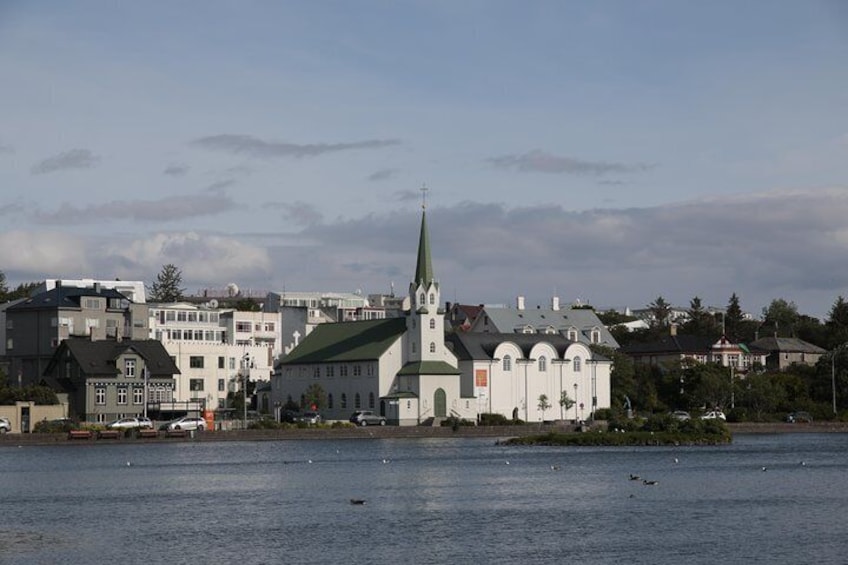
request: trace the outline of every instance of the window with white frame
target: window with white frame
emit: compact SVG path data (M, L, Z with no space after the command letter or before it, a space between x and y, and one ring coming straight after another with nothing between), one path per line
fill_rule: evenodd
M95 387L95 405L106 405L106 387Z
M434 319L430 319L429 323L430 329L435 329L436 325L436 320Z
M591 332L591 343L595 344L600 343L601 339L601 333L599 328L593 328Z
M581 359L579 356L575 356L573 360L573 371L576 372L580 372L581 370Z
M512 369L512 360L510 355L505 355L502 361L502 365L503 371L511 371Z
M436 351L436 346L435 342L431 342L429 347L430 353L435 353Z
M361 408L361 398L359 393L357 392L355 395L354 404L354 408L357 409Z
M128 395L127 387L117 387L117 404L122 405L127 405Z
M139 405L143 404L144 392L143 387L133 387L133 404Z
M136 359L130 358L126 359L125 358L124 375L127 378L134 378L136 375Z
M429 298L429 303L430 305L434 305L435 303L435 295L434 293L430 293Z
M541 372L546 372L547 370L547 360L545 356L540 356L538 360L538 370Z

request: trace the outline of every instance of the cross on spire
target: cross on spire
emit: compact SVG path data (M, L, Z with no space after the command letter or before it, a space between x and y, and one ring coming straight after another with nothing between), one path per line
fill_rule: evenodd
M422 186L420 189L422 193L422 210L426 210L426 201L427 193L429 190L426 186L426 184L422 184Z

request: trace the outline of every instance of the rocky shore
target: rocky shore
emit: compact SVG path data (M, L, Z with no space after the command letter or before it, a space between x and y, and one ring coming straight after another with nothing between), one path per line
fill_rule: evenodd
M450 427L411 426L405 427L390 426L370 427L340 427L294 428L271 430L207 431L190 434L183 438L141 438L123 437L112 439L69 439L67 434L0 434L0 446L13 447L28 445L70 444L75 445L100 445L129 442L144 443L244 441L273 441L330 439L341 440L396 439L455 438L473 438L488 437L497 440L534 435L549 432L577 432L574 426L567 424L554 424L541 426L537 424L516 426L462 426L455 430ZM774 423L729 423L728 427L733 435L742 434L807 433L835 433L848 432L848 422L817 422L806 424Z

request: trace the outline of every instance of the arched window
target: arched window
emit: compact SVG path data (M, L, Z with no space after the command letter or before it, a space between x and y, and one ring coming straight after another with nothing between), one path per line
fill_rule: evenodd
M354 403L355 403L354 408L357 409L361 408L361 398L359 393L356 393Z
M592 329L591 334L591 343L596 343L594 344L600 343L600 338L601 334L599 328L596 327Z
M431 342L429 347L430 351L430 353L436 353L436 346L435 342Z
M416 352L416 345L414 341L412 342L411 343L411 352L414 353Z
M512 369L512 360L510 355L505 355L503 358L503 370L506 371L511 371Z
M327 397L327 405L328 409L333 409L334 405L334 400L333 395L331 392Z
M570 341L574 341L576 342L578 340L577 331L575 328L570 328L567 333L567 337Z
M540 356L538 360L538 368L539 372L546 372L547 370L547 360L545 356Z
M368 407L371 409L375 408L375 396L373 392L369 392L369 400Z
M436 328L436 323L435 319L430 319L429 324L431 330Z
M434 305L435 303L435 295L434 293L430 293L429 298L429 303L430 305Z
M573 371L576 372L580 372L581 370L581 359L579 356L575 356L573 360Z
M347 398L345 393L342 393L341 396L341 408L343 409L347 408Z
M425 294L423 293L421 293L419 297L419 303L420 305L424 305L426 303L425 300Z

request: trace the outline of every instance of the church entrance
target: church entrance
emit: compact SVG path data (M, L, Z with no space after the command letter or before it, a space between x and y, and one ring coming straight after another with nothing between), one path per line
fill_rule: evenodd
M447 416L446 404L446 392L441 388L437 388L434 394L434 417L439 418L443 418Z

